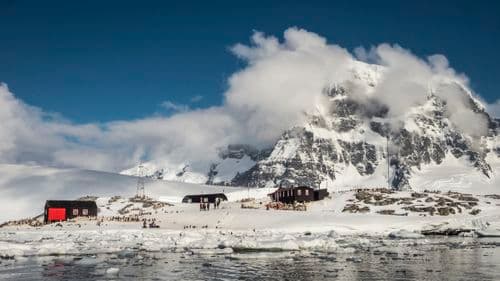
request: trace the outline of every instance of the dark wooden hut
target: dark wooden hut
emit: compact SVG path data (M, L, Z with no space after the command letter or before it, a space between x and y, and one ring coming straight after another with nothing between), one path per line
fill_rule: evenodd
M317 201L322 200L329 195L329 191L328 193L327 189L315 189L314 192L314 200Z
M328 194L327 189L314 189L310 187L304 186L300 186L296 187L280 187L274 192L269 195L273 201L278 202L286 203L287 204L291 204L295 202L299 203L315 201L324 199Z
M44 218L44 222L48 223L56 221L65 221L65 220L80 216L89 216L93 217L97 216L98 209L95 201L64 200L48 200L45 205Z
M226 201L228 200L225 194L223 193L215 193L213 194L203 194L187 195L183 198L182 202L185 203L202 203L200 202L209 203L215 203L218 197L221 201Z

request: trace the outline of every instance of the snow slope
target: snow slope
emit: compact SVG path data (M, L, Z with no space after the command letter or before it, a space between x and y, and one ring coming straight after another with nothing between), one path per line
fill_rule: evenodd
M2 211L0 215L0 222L8 220L30 217L43 213L43 209L46 199L74 199L88 195L102 197L109 197L117 195L128 197L133 197L136 191L137 177L88 170L68 169L58 169L46 167L17 165L0 165L0 204ZM151 197L175 203L180 203L185 195L191 194L225 192L230 200L237 200L249 195L248 190L244 188L200 185L194 184L146 179L146 194ZM267 192L270 190L259 189L251 191L254 195L260 192Z
M52 199L75 199L86 195L102 197L109 197L118 195L124 197L132 197L136 191L137 177L88 170L68 169L59 169L47 167L16 165L0 165L0 205L4 211L0 212L0 222L8 220L31 217L42 213L45 200ZM489 179L477 173L471 173L465 162L448 155L445 160L447 165L427 165L416 171L419 175L413 179L414 190L429 190L454 191L478 194L500 194L500 177L495 176ZM249 188L203 185L161 180L146 179L146 194L156 199L172 203L179 203L185 195L192 194L222 192L226 193L229 200L233 201L248 197L263 198L274 188ZM323 185L333 192L354 188L385 186L386 179L383 175L382 170L387 168L382 163L377 169L382 171L364 177L359 176L352 166L343 172L344 176L329 185ZM491 167L495 171L500 170L500 165L496 165ZM345 176L350 173L353 177Z
M38 228L26 226L10 226L0 229L0 254L11 256L38 256L68 254L82 254L113 253L137 248L146 251L166 251L164 250L203 252L211 254L215 251L231 252L238 249L297 251L301 250L334 253L345 252L353 252L359 242L370 248L369 236L378 238L385 237L395 238L393 247L400 247L405 239L413 239L410 243L414 246L418 243L428 243L433 240L425 238L418 232L427 229L455 229L498 232L500 227L499 199L480 197L477 207L483 211L478 216L472 215L465 212L451 216L422 216L416 212L406 216L379 215L373 212L362 214L342 213L342 206L356 193L352 192L334 194L332 199L311 203L307 212L295 211L267 210L261 206L259 209L243 209L238 202L224 202L219 209L201 212L196 204L179 204L168 207L145 218L155 218L160 226L159 229L143 229L140 222L119 222L106 220L98 225L95 220L80 219L75 222L64 222L61 227L51 224ZM410 192L399 192L390 195L408 197ZM382 244L387 245L385 240Z
M500 194L500 162L490 161L493 172L490 178L486 177L482 173L472 172L473 168L471 164L463 158L458 159L448 154L441 165L433 164L423 165L420 170L414 170L415 176L410 179L413 190L417 191L430 190L453 191L477 194Z
M141 221L129 222L109 220L109 216L117 216L118 210L126 206L125 200L108 201L110 196L120 195L124 198L134 196L137 178L121 175L93 171L69 169L65 170L36 166L0 165L0 207L0 222L13 219L33 216L42 213L44 201L48 199L72 199L87 195L99 196L98 203L102 211L99 216L108 216L102 223L84 218L63 223L61 227L51 224L40 227L31 227L27 225L11 225L0 229L0 252L10 256L29 256L80 253L110 253L122 251L135 246L148 251L170 250L213 251L230 251L237 249L307 250L333 253L353 250L353 244L366 240L365 236L378 236L419 239L426 242L419 233L424 230L437 230L450 229L484 231L495 234L500 228L500 197L479 196L473 208L481 210L476 216L468 209L452 215L427 215L417 212L410 213L406 216L378 214L378 211L393 209L397 215L406 211L400 200L390 205L377 205L363 201L355 202L361 206L370 205L370 211L366 213L355 213L343 212L346 206L354 202L359 192L351 191L332 193L330 198L308 204L307 211L267 210L265 206L269 199L265 197L273 188L242 188L219 186L209 186L147 179L146 191L151 197L174 202L174 206L166 206L140 217L156 220L161 229L142 229ZM185 194L222 191L226 193L230 202L224 202L219 209L201 212L197 204L178 204ZM429 202L417 196L411 204L424 206L437 204L436 200ZM386 196L397 198L412 198L412 192L395 192ZM258 198L253 202L244 203L255 208L242 208L241 203L234 201L248 197ZM439 197L448 195L443 192L427 196Z

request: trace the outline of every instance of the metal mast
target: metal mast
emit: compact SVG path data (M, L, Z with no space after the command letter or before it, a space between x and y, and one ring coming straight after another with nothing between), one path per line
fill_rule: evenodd
M390 165L389 148L389 135L387 135L386 142L387 164L387 179L388 189L391 189L390 178Z
M138 179L137 184L136 197L141 198L145 198L145 181L143 168L145 167L141 164L139 164L137 173Z

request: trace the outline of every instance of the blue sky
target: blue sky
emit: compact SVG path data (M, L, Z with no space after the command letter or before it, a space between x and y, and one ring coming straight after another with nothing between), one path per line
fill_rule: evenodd
M77 3L69 1L52 1L46 4L39 1L3 1L0 11L0 81L7 83L16 96L27 103L51 112L56 112L77 123L135 119L158 113L169 113L160 105L167 101L196 108L221 104L227 84L227 78L244 64L228 51L229 47L238 42L247 43L254 29L278 36L289 26L298 26L326 37L328 41L351 50L360 45L367 47L385 42L396 43L422 57L437 53L444 54L457 71L465 73L471 80L471 87L490 103L500 98L500 53L500 4L490 1L336 1L286 3L218 1L180 2L166 1L82 1Z

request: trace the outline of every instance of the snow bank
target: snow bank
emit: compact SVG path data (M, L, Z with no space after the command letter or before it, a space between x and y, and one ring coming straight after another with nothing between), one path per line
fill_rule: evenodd
M75 199L88 195L102 197L109 197L117 195L125 197L133 197L136 191L137 177L95 171L72 169L59 169L37 166L9 165L1 164L0 169L0 206L8 212L0 212L0 223L9 220L31 217L42 214L45 201L49 199ZM161 198L171 203L180 203L185 195L192 194L215 193L227 193L229 200L236 200L249 196L265 196L271 190L267 189L252 190L249 194L246 188L219 186L212 186L147 179L146 184L146 191L147 195L156 199Z
M493 155L488 155L488 160L490 164L493 172L491 178L486 177L481 173L474 170L475 168L467 161L465 156L457 159L452 155L449 152L441 164L430 163L422 166L421 170L415 169L412 170L413 175L410 179L410 184L414 190L418 191L429 190L454 191L466 193L481 194L500 194L500 162L496 159L492 159Z

